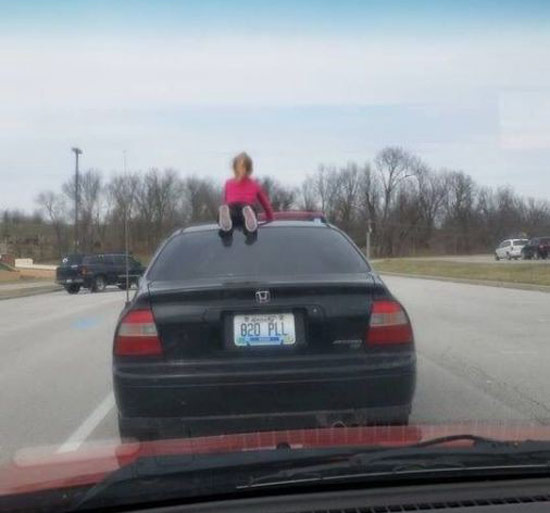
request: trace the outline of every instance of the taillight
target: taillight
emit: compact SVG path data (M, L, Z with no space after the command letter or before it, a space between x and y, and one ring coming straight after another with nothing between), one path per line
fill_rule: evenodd
M123 319L118 329L115 339L114 350L114 354L118 356L150 356L162 354L162 348L160 340L151 310L134 310L127 313Z
M366 336L366 341L367 345L372 346L401 344L407 344L413 342L413 337L412 328L409 322L406 314L400 304L396 301L384 300L373 302L370 320L370 324Z

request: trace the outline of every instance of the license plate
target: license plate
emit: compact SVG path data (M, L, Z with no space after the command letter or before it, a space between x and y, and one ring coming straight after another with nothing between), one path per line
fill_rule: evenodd
M233 320L234 336L234 342L236 346L243 347L292 345L296 343L295 324L294 314L288 313L281 313L279 314L265 314L235 315Z

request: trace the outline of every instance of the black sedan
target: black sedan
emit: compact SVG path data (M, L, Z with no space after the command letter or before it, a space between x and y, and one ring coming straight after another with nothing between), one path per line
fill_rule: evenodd
M260 227L256 240L236 231L230 239L220 237L216 225L193 227L177 231L163 244L152 261L131 304L122 313L114 336L113 359L114 385L121 436L142 439L253 430L334 425L403 424L408 422L415 385L415 354L412 328L406 311L385 286L358 249L342 231L324 222L278 221Z

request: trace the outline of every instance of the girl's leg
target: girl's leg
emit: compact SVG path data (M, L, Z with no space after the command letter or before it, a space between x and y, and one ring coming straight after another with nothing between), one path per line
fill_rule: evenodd
M250 233L255 233L258 227L258 223L256 215L254 211L251 206L247 205L242 208L242 213L246 230Z
M219 224L221 231L227 233L231 231L233 227L232 217L229 206L224 204L219 207Z

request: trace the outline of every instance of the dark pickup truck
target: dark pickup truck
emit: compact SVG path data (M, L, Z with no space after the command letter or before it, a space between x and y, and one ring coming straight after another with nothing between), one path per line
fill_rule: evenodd
M101 254L71 254L63 258L61 265L56 268L56 282L64 286L69 294L77 294L83 286L93 292L103 291L109 285L115 285L124 290L126 286L126 257L124 253L105 253ZM145 268L141 263L131 256L128 256L129 286L137 285L139 278L143 275Z
M546 236L544 237L537 237L530 239L526 245L522 249L522 257L527 260L536 259L547 259L550 255L550 236Z

